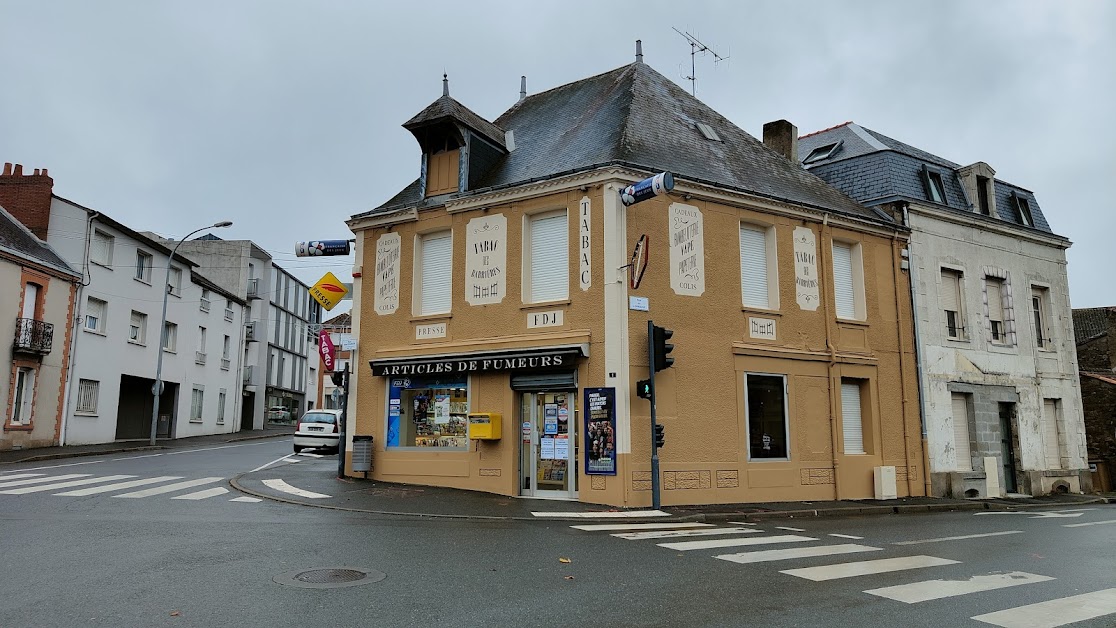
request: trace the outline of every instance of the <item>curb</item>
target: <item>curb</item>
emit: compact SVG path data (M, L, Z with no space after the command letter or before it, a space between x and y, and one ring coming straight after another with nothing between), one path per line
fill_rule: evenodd
M11 461L0 461L0 465L46 461L70 458L133 452L175 449L189 449L189 447L173 447L165 445L144 445L142 446L124 447L105 450L87 451L71 451L33 456ZM230 439L218 442L229 443L266 439L293 435L293 433L257 435Z

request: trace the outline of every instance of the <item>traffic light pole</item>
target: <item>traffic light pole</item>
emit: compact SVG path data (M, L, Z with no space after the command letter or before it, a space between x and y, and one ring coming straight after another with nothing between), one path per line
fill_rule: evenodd
M337 453L338 459L338 472L337 477L342 480L345 476L344 471L345 463L347 411L350 374L349 369L349 362L346 361L343 373L341 404L341 410L339 430L339 437Z
M659 453L656 438L656 422L655 369L656 362L655 358L654 327L653 320L648 320L648 358L650 393L650 415L651 419L650 428L652 505L657 511L660 507Z

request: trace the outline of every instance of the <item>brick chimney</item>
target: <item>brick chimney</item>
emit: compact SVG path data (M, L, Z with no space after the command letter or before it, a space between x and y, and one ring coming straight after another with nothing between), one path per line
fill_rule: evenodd
M798 156L798 135L797 128L787 120L779 120L763 124L763 142L766 146L779 153L797 165L799 163Z
M22 165L9 163L5 163L0 179L0 205L22 223L41 240L46 241L49 221L53 182L46 169L35 169L32 174L24 174Z

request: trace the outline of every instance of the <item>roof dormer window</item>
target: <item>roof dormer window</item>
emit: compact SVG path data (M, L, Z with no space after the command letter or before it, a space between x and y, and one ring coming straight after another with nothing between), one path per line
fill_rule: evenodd
M990 179L986 177L978 177L976 178L977 184L978 199L980 212L984 215L991 216L991 202Z
M1034 226L1033 218L1028 199L1012 191L1012 196L1015 206L1017 219L1022 225L1030 227Z
M945 194L944 183L940 172L930 169L924 164L921 170L921 176L927 198L933 202L944 205L948 205Z
M839 141L818 147L811 151L803 161L804 165L818 162L829 158L837 152L843 141Z

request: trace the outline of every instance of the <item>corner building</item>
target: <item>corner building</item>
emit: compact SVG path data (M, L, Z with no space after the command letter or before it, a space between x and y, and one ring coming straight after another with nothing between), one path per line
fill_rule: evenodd
M924 495L926 490L908 283L901 259L909 233L890 218L866 209L740 129L637 58L635 64L526 97L490 123L449 96L449 91L405 124L422 148L420 177L380 207L352 217L348 224L358 238L354 319L362 364L357 373L354 434L374 436L373 479L633 507L650 505L650 405L635 394L636 381L648 378L647 320L673 331L675 365L656 374L657 418L665 427L665 447L659 451L663 505L872 498L876 467L894 467L898 495ZM663 171L674 173L674 191L627 207L620 200L624 187ZM794 126L784 122L769 124L771 146L793 145ZM634 289L633 251L643 238L649 262ZM469 438L470 420L476 430L495 430L494 439Z

